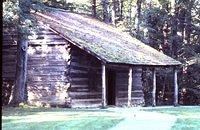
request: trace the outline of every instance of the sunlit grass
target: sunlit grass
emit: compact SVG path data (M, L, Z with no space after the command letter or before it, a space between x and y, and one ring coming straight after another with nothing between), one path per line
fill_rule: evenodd
M123 120L130 115L130 117L134 110L137 118L140 116L136 114L144 114L144 120L142 117L139 122L143 124L147 124L147 120L146 115L142 111L154 112L172 115L176 117L174 124L172 124L171 130L200 130L200 107L171 107L165 108L161 107L140 109L139 113L135 108L127 109L119 108L121 109L79 109L57 108L12 108L8 108L3 108L2 113L2 129L5 130L106 130L110 128L114 127ZM133 123L138 121L133 118ZM162 119L165 116L160 115ZM158 125L157 123L150 125ZM133 125L135 124L130 124Z
M82 110L58 108L3 108L2 122L2 126L3 130L67 130L82 130L83 128L87 130L104 130L113 127L123 119L121 116L112 112L106 112L103 110Z
M176 121L171 129L172 130L200 130L200 106L191 106L187 107L180 107L168 108L164 108L148 109L148 110L146 109L145 111L152 111L162 113L173 115L177 116L177 120Z

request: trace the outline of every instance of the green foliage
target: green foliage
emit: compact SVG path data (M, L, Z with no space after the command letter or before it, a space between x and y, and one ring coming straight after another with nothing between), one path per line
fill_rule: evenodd
M3 2L3 24L6 25L17 25L19 21L19 9L20 11L19 6L19 2L14 0L9 1Z
M26 38L30 35L35 31L37 31L37 24L34 17L30 15L30 10L32 7L32 0L25 1L23 0L10 0L12 1L7 1L3 2L3 25L6 26L14 26L18 28L18 32L22 35L19 35L24 38Z

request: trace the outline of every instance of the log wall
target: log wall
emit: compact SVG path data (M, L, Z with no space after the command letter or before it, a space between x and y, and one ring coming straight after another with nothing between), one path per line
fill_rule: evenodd
M101 63L96 58L92 56L80 49L74 46L73 45L71 54L70 73L71 80L70 95L72 103L72 107L96 107L101 106L101 99L102 95L101 86Z
M7 105L8 103L11 92L11 90L14 84L15 80L16 64L17 46L18 33L16 32L16 28L11 26L4 26L3 29L3 36L2 53L2 89L4 92L2 94L2 100L3 105Z
M69 68L70 66L70 43L69 43L64 39L57 34L46 27L41 25L40 27L40 31L31 37L29 37L28 60L28 65L27 71L28 69L27 78L28 102L33 105L42 106L53 106L70 107L70 98L68 94L68 89L70 86Z
M128 69L125 69L121 70L116 70L116 86L117 90L116 99L116 105L119 106L127 106L128 98ZM141 76L142 72L142 70L141 68L133 67L133 82L132 86L131 101L132 106L139 106L144 105L144 98L142 82Z

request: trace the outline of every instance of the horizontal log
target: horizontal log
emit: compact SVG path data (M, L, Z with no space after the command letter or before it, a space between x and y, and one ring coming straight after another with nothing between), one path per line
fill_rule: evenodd
M84 104L91 103L97 103L103 101L100 99L73 99L72 102L73 103L77 104L82 103L86 103Z
M89 88L88 84L86 85L71 85L71 88Z
M57 59L53 60L53 59L50 60L46 59L44 60L40 59L42 60L37 60L29 59L27 64L29 65L27 66L50 66L48 65L53 66L66 66L67 64L68 63L64 60L55 60Z
M101 99L102 94L100 93L85 93L79 92L81 93L75 94L71 93L69 94L72 99Z
M79 73L88 74L88 71L82 70L70 69L70 73Z
M15 55L16 56L17 55L17 51L2 51L2 55L8 56L9 55Z
M47 35L55 35L55 33L51 31L49 31L43 32L45 31L41 32L43 31L39 31L35 34L38 35L42 35L40 36Z
M71 78L72 83L74 81L88 81L90 79L86 78Z
M58 62L65 62L66 64L66 60L65 60L60 56L61 57L56 57L56 55L52 56L47 56L49 55L43 56L30 56L29 54L28 59L29 57L28 62L32 62L40 64L39 63L51 62L55 62L53 63Z
M27 74L32 76L36 75L37 76L59 76L60 75L67 76L66 73L66 71L51 71L47 70L43 71L45 70L39 71L34 71L28 70Z
M41 64L33 62L28 62L28 67L31 68L44 67L50 67L51 69L51 66L64 67L66 67L65 70L67 69L66 65L67 67L67 64L63 62L58 62L57 65L55 61L55 63L48 63L50 62L43 63L39 63Z
M97 108L102 106L101 102L97 101L99 102L88 102L90 103L86 102L85 103L79 102L72 102L71 105L72 108Z
M29 81L28 79L27 84L29 86L41 86L45 85L49 86L47 85L55 86L60 84L61 85L65 85L69 86L68 83L69 85L69 81L65 80L67 81L56 81L58 82L52 81L45 82L41 81Z
M13 80L14 81L16 79L15 76L2 76L3 79L8 80Z
M17 51L17 46L13 45L9 45L7 46L3 46L2 49L4 51Z
M132 91L131 93L132 97L143 97L144 96L143 92L134 92ZM118 93L117 96L119 98L125 98L126 97L127 99L128 92L124 93Z
M67 41L65 39L58 37L59 38L54 38L40 39L32 39L27 41L31 44L44 43L52 43L50 42L54 43L52 42L58 42L56 43L61 42L65 43Z
M45 82L46 81L51 82L49 81L62 82L67 81L67 78L63 76L64 77L60 77L56 76L58 77L54 77L50 76L52 77L42 76L34 76L34 77L31 75L27 75L27 80L30 81L41 81Z
M70 73L71 78L84 78L88 77L88 74L86 73Z
M74 88L73 87L69 88L69 91L72 92L90 92L90 89L88 88Z
M44 66L30 67L28 65L27 69L29 70L40 71L45 70L49 70L50 72L53 71L57 71L58 72L67 70L66 69L66 67L64 66L58 66L60 67L56 66L50 65L52 66Z
M2 77L15 77L15 71L5 72L4 70L2 73Z
M8 35L3 35L3 41L16 40L18 40L18 36L16 35L10 35L6 34Z
M10 68L2 67L2 74L15 74L16 70L16 68L14 67Z
M54 34L55 33L50 33L47 35L43 33L43 35L40 35L36 34L36 35L31 37L31 36L27 39L30 40L34 40L39 39L37 40L48 39L64 39L58 35Z
M117 98L117 102L123 102L127 104L128 98ZM144 100L144 98L142 97L133 97L132 96L131 101L136 100Z
M11 59L11 60L16 58L17 56L13 54L14 55L4 55L3 54L2 59Z
M84 80L80 81L72 81L71 84L74 85L88 85L88 80Z
M13 41L3 41L3 42L2 46L5 47L9 48L11 46L17 46L17 41L11 40Z

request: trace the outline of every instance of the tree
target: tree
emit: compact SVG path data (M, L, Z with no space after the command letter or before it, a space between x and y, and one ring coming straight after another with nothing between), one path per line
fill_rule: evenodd
M92 0L92 11L93 17L96 17L97 13L96 8L97 7L96 4L96 0Z
M142 20L140 19L141 17L141 8L142 0L137 0L136 5L137 3L137 12L135 20L136 22L135 23L137 24L136 27L137 25L136 29L137 35L140 31L140 22L138 22Z
M105 23L109 23L110 22L109 13L109 1L107 0L102 0L103 14L103 19Z
M26 35L28 35L23 32L23 26L24 28L26 23L24 17L25 15L29 15L30 7L30 1L19 0L19 6L20 10L19 17L19 26L20 24L19 31L19 37L17 45L17 57L16 74L16 79L14 87L12 90L11 97L9 104L12 105L17 106L21 103L26 101L25 92L26 86L26 82L27 64L27 53L28 43L26 39Z

